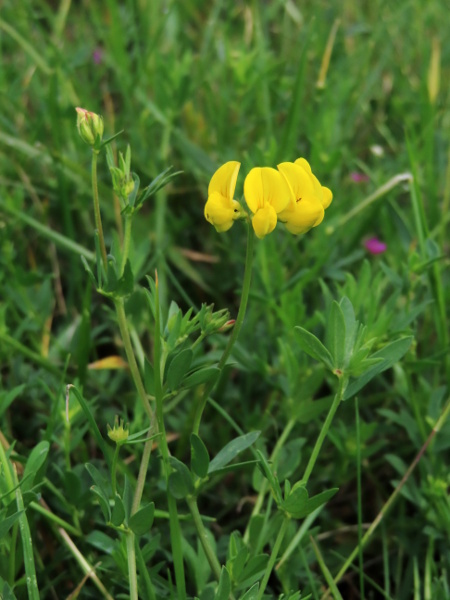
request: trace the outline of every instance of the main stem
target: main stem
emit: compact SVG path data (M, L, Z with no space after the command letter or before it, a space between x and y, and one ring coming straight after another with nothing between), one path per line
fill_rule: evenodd
M245 268L240 305L235 324L227 345L217 366L222 373L222 371L231 353L233 347L239 335L242 326L246 311L249 295L251 281L254 241L255 236L251 225L249 222L248 229L247 248L246 253ZM202 416L205 407L209 396L217 381L217 379L211 383L207 384L202 397L198 405L194 419L193 429L193 433L198 434L199 429Z
M343 374L339 379L338 389L336 393L324 424L321 430L306 468L302 481L306 485L313 470L316 461L320 452L322 445L330 427L332 421L339 405L342 400L343 395L347 386L347 378Z
M159 290L158 278L156 273L155 281L156 285L155 304L155 329L154 352L155 392L156 415L158 430L161 435L160 442L160 448L163 460L166 484L169 516L170 533L176 584L179 600L186 600L186 595L185 579L182 548L182 541L181 530L178 517L176 501L169 489L169 477L172 470L169 459L169 451L165 428L163 409L163 394L161 372L161 336L160 313Z
M153 421L153 413L142 380L133 349L127 323L123 298L114 300L119 327L129 366L136 388L151 425ZM98 151L93 150L91 168L92 191L96 229L97 229L103 265L106 272L107 266L107 257L100 211L97 175L97 165ZM130 596L131 600L138 600L135 541L135 534L130 530L126 535L127 555L129 578ZM147 442L144 451L132 508L134 513L138 510L141 498L151 450L151 442ZM127 216L126 227L126 237L122 251L121 272L122 276L127 261L131 235L131 218Z
M99 241L101 254L104 268L107 269L107 256L102 224L99 201L97 177L97 161L99 152L93 148L92 152L91 173L92 187L92 191L94 210L95 225L98 232Z
M128 563L129 583L130 596L130 600L139 600L137 579L136 564L135 534L130 530L126 535L127 559Z

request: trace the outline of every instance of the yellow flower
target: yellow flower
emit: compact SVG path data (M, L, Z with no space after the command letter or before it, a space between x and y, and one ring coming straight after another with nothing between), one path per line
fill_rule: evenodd
M293 163L286 162L278 165L278 169L287 181L291 191L291 199L285 210L279 214L280 221L285 222L287 230L296 235L304 233L321 223L324 217L324 210L330 205L332 198L332 194L330 190L322 186L312 172L308 162L304 159L298 159Z
M256 236L261 239L274 230L277 222L277 214L282 212L289 203L291 194L289 187L285 179L279 172L272 168L266 167L261 168L257 167L252 169L247 176L244 183L244 195L248 206L253 214L252 223Z
M207 221L213 225L218 232L225 232L231 228L235 220L243 216L240 203L233 199L240 163L235 161L229 161L220 167L214 174L210 182L208 189L208 199L205 205L204 211L204 215Z

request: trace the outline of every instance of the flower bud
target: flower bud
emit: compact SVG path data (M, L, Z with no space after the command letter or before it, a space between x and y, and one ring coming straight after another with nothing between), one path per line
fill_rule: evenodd
M100 144L103 134L104 126L102 117L85 109L77 107L76 109L77 113L77 128L82 139L89 145L94 147Z
M127 441L129 433L128 423L124 427L124 422L121 417L119 424L119 419L116 414L113 428L112 429L108 423L107 425L108 433L108 437L117 444L121 445Z

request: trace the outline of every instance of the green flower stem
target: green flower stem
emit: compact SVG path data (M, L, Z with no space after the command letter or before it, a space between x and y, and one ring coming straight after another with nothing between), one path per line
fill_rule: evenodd
M122 298L115 300L115 304L117 317L122 339L127 357L129 367L136 387L140 398L151 424L153 420L153 412L148 399L142 380L134 353L128 328L124 306L124 302Z
M22 546L27 586L29 600L40 600L40 596L37 581L31 534L29 525L24 505L20 486L17 486L15 493L16 497L17 510L22 513L18 519L20 532L22 541ZM17 483L17 476L15 476L16 481Z
M130 600L139 600L138 591L136 565L135 537L133 531L128 531L126 535L127 560L128 562L129 584L130 596Z
M125 215L125 223L124 236L121 261L119 277L123 275L128 258L129 254L131 235L132 215Z
M248 544L250 532L250 523L253 517L259 514L263 504L265 496L269 488L269 484L268 480L264 478L261 485L257 500L253 508L243 539ZM274 466L276 466L279 454L282 448L293 428L296 422L296 418L291 418L286 425L273 450L269 460Z
M338 388L327 416L324 424L321 430L306 468L302 481L306 485L313 470L316 461L320 452L323 443L335 414L342 400L348 381L347 376L343 375L339 377Z
M112 493L113 497L115 497L116 491L116 482L117 466L120 449L120 444L116 444L111 467L111 483Z
M395 489L382 508L377 516L361 539L360 542L347 559L335 577L333 582L338 583L341 579L360 552L360 547L363 549L382 520L394 502L417 465L437 433L443 426L450 414L450 400L448 400L439 418L435 424L427 439ZM329 589L322 597L323 600L329 596Z
M285 516L283 522L279 531L273 547L266 569L262 582L258 591L257 600L262 600L266 587L275 564L277 559L278 554L288 526L290 521L289 517Z
M216 579L219 580L221 573L221 566L213 549L210 543L198 508L196 497L188 497L186 501L190 510L197 532L199 538L206 555L208 561Z
M247 223L248 233L244 276L239 311L230 337L227 345L217 366L222 373L222 371L231 353L233 347L239 335L242 326L246 311L249 295L251 280L253 257L254 241L255 237L253 229L250 223ZM204 392L196 410L193 427L193 433L198 434L202 415L209 396L215 385L221 377L206 385Z
M182 547L182 539L176 501L170 492L169 487L169 477L172 470L169 459L169 451L165 429L163 409L163 394L161 374L161 331L160 316L159 285L157 272L156 271L155 282L156 286L155 303L155 328L154 351L154 379L156 411L156 415L158 431L161 435L160 442L160 450L162 455L165 475L169 516L170 532L171 541L176 584L179 600L186 600L186 595L185 580Z
M97 177L97 161L99 152L93 148L92 155L91 170L92 190L95 224L98 234L102 259L105 270L107 269L107 256L102 224L99 201Z

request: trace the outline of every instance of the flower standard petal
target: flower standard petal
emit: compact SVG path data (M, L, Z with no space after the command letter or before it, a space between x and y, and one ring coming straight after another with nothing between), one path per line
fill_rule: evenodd
M280 173L274 169L269 167L256 167L251 170L244 181L244 194L247 204L252 212L256 213L259 209L263 208L268 204L272 206L276 213L281 212L289 203L291 195L289 188Z
M210 195L214 192L217 192L229 200L233 200L234 193L239 170L240 168L240 163L236 161L229 161L223 165L215 172L210 181L208 189L208 195Z
M296 202L307 195L309 197L315 194L315 188L310 175L303 167L297 164L289 162L278 164L278 169L287 181L293 193L295 203Z
M325 210L330 205L333 197L332 193L330 189L324 186L322 186L317 178L312 172L310 165L306 159L302 158L298 158L295 163L303 168L310 176L314 186L316 193L322 204Z
M261 168L261 177L263 186L265 203L269 203L274 209L277 214L287 207L291 199L291 191L285 180L277 170L269 167Z

